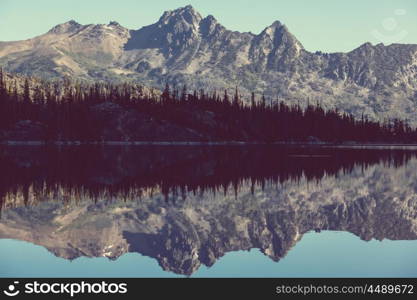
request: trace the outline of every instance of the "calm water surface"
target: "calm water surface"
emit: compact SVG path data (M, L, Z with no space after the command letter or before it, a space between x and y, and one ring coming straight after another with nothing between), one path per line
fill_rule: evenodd
M0 276L19 277L164 277L181 276L204 277L328 277L370 276L417 277L417 162L415 149L366 149L265 146L141 146L134 147L108 146L51 147L9 146L0 148L0 168L3 172L0 178Z

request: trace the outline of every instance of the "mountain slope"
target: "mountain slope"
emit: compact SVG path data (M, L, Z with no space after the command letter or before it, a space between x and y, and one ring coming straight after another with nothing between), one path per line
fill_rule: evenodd
M189 5L176 10L165 12L156 23L137 30L129 30L114 22L104 25L81 25L73 21L58 25L45 34L26 41L0 43L0 64L10 71L52 77L67 75L90 80L120 80L133 79L152 86L163 87L167 81L178 86L185 84L191 89L204 89L209 90L239 87L240 91L247 99L250 92L265 93L271 101L280 100L305 103L318 101L328 108L337 107L358 117L364 114L373 119L380 119L397 117L407 119L417 126L416 102L417 98L417 45L394 44L387 46L380 44L374 46L367 43L348 53L313 53L306 51L302 45L290 32L286 26L277 21L258 34L234 32L227 29L212 16L203 17Z

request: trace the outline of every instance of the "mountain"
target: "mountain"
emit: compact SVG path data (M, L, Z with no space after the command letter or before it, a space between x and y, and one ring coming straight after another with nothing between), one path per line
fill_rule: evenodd
M417 125L417 45L411 44L373 45L367 43L348 53L314 53L307 51L285 25L277 21L258 34L237 32L226 29L212 16L202 17L191 5L172 11L166 11L156 23L137 30L130 30L115 22L97 25L81 25L73 20L55 27L45 34L25 41L0 42L0 64L10 71L50 78L64 75L87 80L136 80L146 85L162 88L166 82L180 86L185 84L191 89L219 90L237 86L248 102L250 92L265 93L271 101L281 100L291 103L319 102L326 108L337 107L340 111L349 112L360 118L364 114L371 119L400 118L409 120L413 125Z

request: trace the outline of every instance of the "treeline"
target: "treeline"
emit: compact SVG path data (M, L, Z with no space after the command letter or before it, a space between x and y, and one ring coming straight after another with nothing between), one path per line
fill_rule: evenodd
M65 81L32 86L30 80L26 79L22 91L19 91L15 84L8 84L4 79L4 74L0 70L0 131L7 131L20 121L29 120L42 124L44 131L43 140L48 141L101 141L105 139L103 133L107 122L93 117L94 108L100 104L108 102L116 104L124 110L137 112L151 117L156 120L165 121L182 127L191 129L200 134L203 140L216 141L277 142L281 141L340 142L346 141L367 142L409 143L417 141L417 131L402 120L390 120L383 123L369 120L366 116L356 120L352 115L333 110L325 110L318 104L310 104L304 107L297 104L289 105L282 102L273 103L264 96L258 97L253 92L249 103L242 101L237 88L233 95L229 95L228 91L207 93L205 90L189 92L185 86L181 88L166 86L162 93L146 92L142 86L130 83L120 84L102 83L84 84Z
M312 186L319 185L323 178L344 176L345 180L350 177L356 178L370 167L381 164L385 167L398 168L407 164L408 160L416 158L416 151L387 150L316 148L261 145L240 147L231 146L207 147L203 146L189 147L185 146L173 147L156 146L138 147L102 147L98 145L84 145L73 147L0 147L0 168L6 176L0 181L0 210L7 198L13 202L9 206L13 206L14 199L28 206L35 201L63 201L89 198L94 200L107 199L119 199L130 200L162 193L165 199L185 199L192 195L203 195L207 192L215 194L237 193L248 188L254 193L255 189L286 184L297 185L308 181Z

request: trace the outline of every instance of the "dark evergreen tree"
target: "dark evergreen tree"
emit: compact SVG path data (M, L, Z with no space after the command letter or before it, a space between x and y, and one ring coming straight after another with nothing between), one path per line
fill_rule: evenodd
M54 82L49 82L24 80L23 89L18 90L18 80L5 80L5 74L0 68L0 131L8 129L20 120L32 120L40 123L46 128L45 141L62 140L102 141L104 128L109 120L96 118L95 109L104 102L112 102L121 110L131 113L136 111L157 121L153 124L170 124L192 130L199 133L202 139L220 141L273 142L336 142L353 141L361 143L367 142L410 143L417 141L416 129L411 127L406 120L386 120L382 123L370 120L364 115L358 120L351 115L341 113L336 109L324 111L319 102L302 108L298 101L291 105L276 101L268 103L264 94L258 104L254 93L249 97L250 105L244 105L237 87L231 102L226 88L222 97L215 91L211 93L201 90L188 95L186 86L182 87L181 94L175 87L172 92L168 82L160 97L152 90L146 95L142 86L131 83L116 84L106 83L89 84L80 82L72 82L68 79Z

